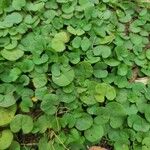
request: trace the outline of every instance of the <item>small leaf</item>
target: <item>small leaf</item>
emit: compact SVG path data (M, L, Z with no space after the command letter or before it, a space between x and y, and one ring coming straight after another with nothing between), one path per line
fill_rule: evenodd
M61 52L65 50L65 48L66 48L64 43L63 42L59 40L54 38L52 41L51 45L53 49L57 52Z
M43 110L46 114L51 115L55 114L57 110L57 106L59 103L58 96L54 94L48 94L44 96L41 104L41 110Z
M104 58L108 58L111 54L111 50L109 46L103 45L99 45L101 46L96 46L93 51L94 55L97 56L102 56Z
M110 86L107 86L106 98L109 100L114 100L116 96L116 92L114 87Z
M0 126L4 126L10 123L13 119L16 112L16 105L13 105L13 106L6 108L4 108L0 107Z
M110 43L115 39L115 35L114 34L110 34L110 35L103 37L105 38L100 38L99 40L99 44L105 44Z
M86 114L84 115L80 118L78 118L76 124L75 125L77 129L81 131L89 129L92 125L93 124L93 120L91 116Z
M7 26L10 27L14 25L12 24L19 24L22 20L23 18L21 14L17 12L14 12L10 14L5 17L4 24L7 28Z
M2 132L1 130L0 137L0 149L3 150L7 149L11 144L13 139L13 135L11 131L9 130L3 130Z
M121 63L117 60L112 58L113 59L105 59L104 62L108 65L113 67L116 66L117 66Z
M134 114L132 116L131 114L128 118L128 123L129 127L133 127L134 130L143 132L147 132L150 128L150 127L149 123L138 115Z
M87 140L91 142L93 142L100 141L103 135L104 135L104 131L102 126L100 125L93 125L91 128L85 131L84 130L84 135Z
M91 44L90 40L86 37L84 37L81 42L81 47L83 51L87 51L89 48Z
M19 1L21 0L13 0L12 5L15 9L16 10L22 10L20 9L26 5L26 1L24 0Z
M10 144L9 150L20 150L20 144L16 141L12 141L11 146Z
M62 66L60 71L61 71L60 75L57 74L57 76L53 71L52 74L52 78L53 82L59 86L67 86L68 85L73 81L74 77L74 71L70 66L64 67ZM55 64L52 66L52 70L55 70L53 68L54 68L58 65L56 64Z
M125 64L120 64L118 67L118 72L117 70L118 75L125 76L128 72L128 66Z
M5 95L4 96L0 95L0 107L8 107L13 105L17 102L16 101L12 93L9 93Z
M142 37L140 35L136 34L131 34L130 37L132 43L136 45L142 44Z
M45 74L39 74L39 75L33 78L33 83L36 88L40 88L46 85L47 81L47 78Z
M55 39L56 39L63 42L64 43L65 43L69 42L70 38L70 37L69 33L63 31L58 33L57 33L54 38Z
M115 150L122 150L120 149L125 150L129 150L129 148L127 144L121 143L115 143L114 148L115 146Z
M1 51L1 55L6 59L10 61L15 61L22 57L24 53L22 50L18 49L8 50L5 49Z
M32 131L33 127L33 120L30 116L26 115L19 114L15 116L13 120L12 120L10 124L10 128L12 132L16 133L20 131L22 128L23 133L26 134L30 133Z
M146 56L149 61L150 59L150 49L147 49L146 52Z
M75 48L79 48L81 44L81 37L78 37L78 36L74 38L72 42L72 46Z
M27 72L31 72L34 68L34 64L32 60L26 59L20 63L19 66L22 71L26 73Z
M93 69L90 63L85 61L78 63L75 68L75 73L77 77L79 77L88 78L92 76L93 70Z

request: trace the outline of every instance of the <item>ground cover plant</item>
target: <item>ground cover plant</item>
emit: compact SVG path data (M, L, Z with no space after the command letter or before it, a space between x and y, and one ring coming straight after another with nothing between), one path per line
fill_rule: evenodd
M149 3L144 1L116 0L0 0L0 150L6 149L13 150L85 150L98 145L109 150L150 150L150 85L148 79L150 75L150 10Z

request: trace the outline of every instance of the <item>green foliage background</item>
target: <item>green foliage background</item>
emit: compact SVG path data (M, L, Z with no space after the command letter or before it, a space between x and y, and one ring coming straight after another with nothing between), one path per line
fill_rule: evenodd
M148 81L146 84L136 81L150 76L150 16L149 3L144 3L137 1L99 0L0 0L0 150L37 150L84 150L93 145L99 145L108 143L102 146L110 147L115 150L150 150L150 85Z

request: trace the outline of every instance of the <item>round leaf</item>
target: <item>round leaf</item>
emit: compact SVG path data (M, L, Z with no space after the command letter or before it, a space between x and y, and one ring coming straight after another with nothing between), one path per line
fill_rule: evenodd
M65 48L66 48L64 43L63 42L59 40L54 38L51 43L52 48L57 52L61 52L65 50Z
M5 96L0 95L0 107L8 107L13 105L17 102L16 101L12 93L11 93L4 95Z
M104 131L102 126L100 125L93 125L91 128L85 131L84 130L84 135L87 140L91 142L93 142L100 141L103 135L104 135Z
M73 80L75 75L74 76L74 71L70 66L66 67L64 67L62 66L60 75L58 77L58 73L57 76L53 71L52 74L52 78L53 82L59 86L66 86L70 84ZM55 63L54 65L51 67L55 67Z
M93 124L93 120L91 116L89 115L83 115L82 117L77 119L77 121L75 125L76 128L81 131L89 129L92 125Z

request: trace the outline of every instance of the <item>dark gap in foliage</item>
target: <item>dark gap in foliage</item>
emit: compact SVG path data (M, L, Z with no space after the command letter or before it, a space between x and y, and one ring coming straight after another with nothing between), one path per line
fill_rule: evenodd
M20 132L16 134L16 139L15 137L16 141L18 141L19 142L21 146L26 146L32 148L38 149L37 144L38 146L38 142L40 138L41 137L37 134L30 134L32 133L28 134L22 134L21 130Z
M114 148L110 145L108 140L107 140L104 136L98 145L99 146L106 148L108 150L114 150Z

